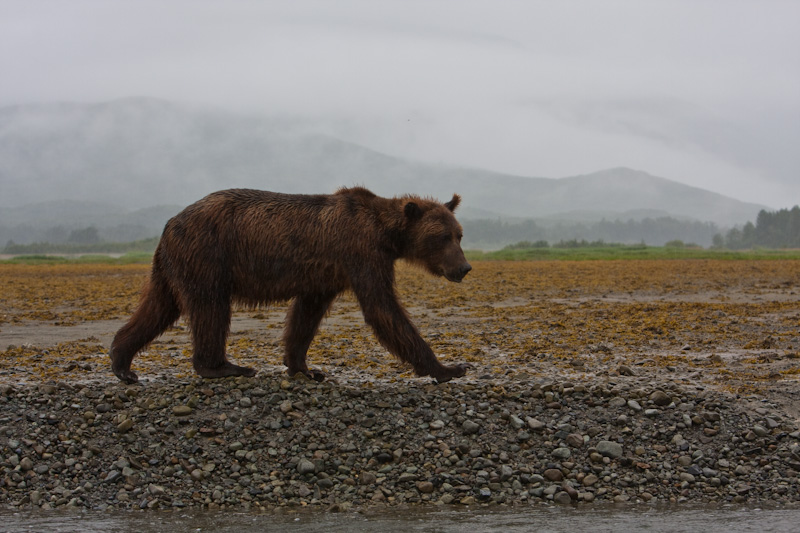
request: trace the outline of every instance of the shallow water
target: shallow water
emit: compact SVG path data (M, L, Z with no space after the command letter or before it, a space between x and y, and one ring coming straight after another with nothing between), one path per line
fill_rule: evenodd
M474 510L439 510L435 511L393 510L382 513L305 513L285 515L252 514L228 512L56 512L24 512L0 511L0 531L117 532L145 533L191 531L251 533L256 532L311 532L340 533L356 531L454 533L463 531L517 533L532 531L581 533L610 532L732 533L747 532L796 532L800 521L800 509L771 509L732 507L681 507L672 508L614 507L585 509L568 507L553 507L497 512Z

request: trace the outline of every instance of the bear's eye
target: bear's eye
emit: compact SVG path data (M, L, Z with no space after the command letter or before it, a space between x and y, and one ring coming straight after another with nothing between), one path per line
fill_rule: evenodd
M442 241L447 242L451 240L451 235L448 233L444 234L442 234L441 239Z

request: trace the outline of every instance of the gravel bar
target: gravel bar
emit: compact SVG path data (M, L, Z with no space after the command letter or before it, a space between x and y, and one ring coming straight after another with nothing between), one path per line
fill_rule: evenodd
M159 509L179 508L257 510L308 507L332 511L399 505L465 505L494 507L545 504L595 505L601 502L746 502L783 504L800 502L800 434L793 419L768 402L739 402L731 393L629 376L612 376L589 383L554 379L503 380L486 376L437 385L423 379L368 381L338 377L320 383L263 372L256 377L215 380L162 378L134 386L106 382L0 385L0 505L10 508Z

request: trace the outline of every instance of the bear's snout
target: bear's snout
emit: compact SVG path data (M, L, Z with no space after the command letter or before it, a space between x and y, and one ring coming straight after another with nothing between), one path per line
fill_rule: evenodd
M471 265L467 262L465 262L456 269L446 274L446 278L450 281L455 282L461 282L463 279L472 269Z

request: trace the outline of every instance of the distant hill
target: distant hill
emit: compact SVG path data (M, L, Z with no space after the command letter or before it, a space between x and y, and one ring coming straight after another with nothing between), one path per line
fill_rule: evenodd
M387 155L334 138L305 132L293 121L239 115L215 110L193 108L150 98L133 98L98 104L48 104L0 108L0 224L19 224L24 218L16 215L35 210L40 218L54 221L96 216L110 221L134 210L160 205L184 206L214 190L232 187L249 187L290 192L331 192L340 186L362 184L385 196L410 192L447 199L456 191L464 197L463 215L479 218L617 218L647 212L712 222L727 227L754 219L762 207L623 167L562 179L514 176L477 169L425 164ZM105 208L76 203L41 204L61 200L102 204ZM142 224L155 219L151 216L143 216ZM17 212L10 206L29 206Z

